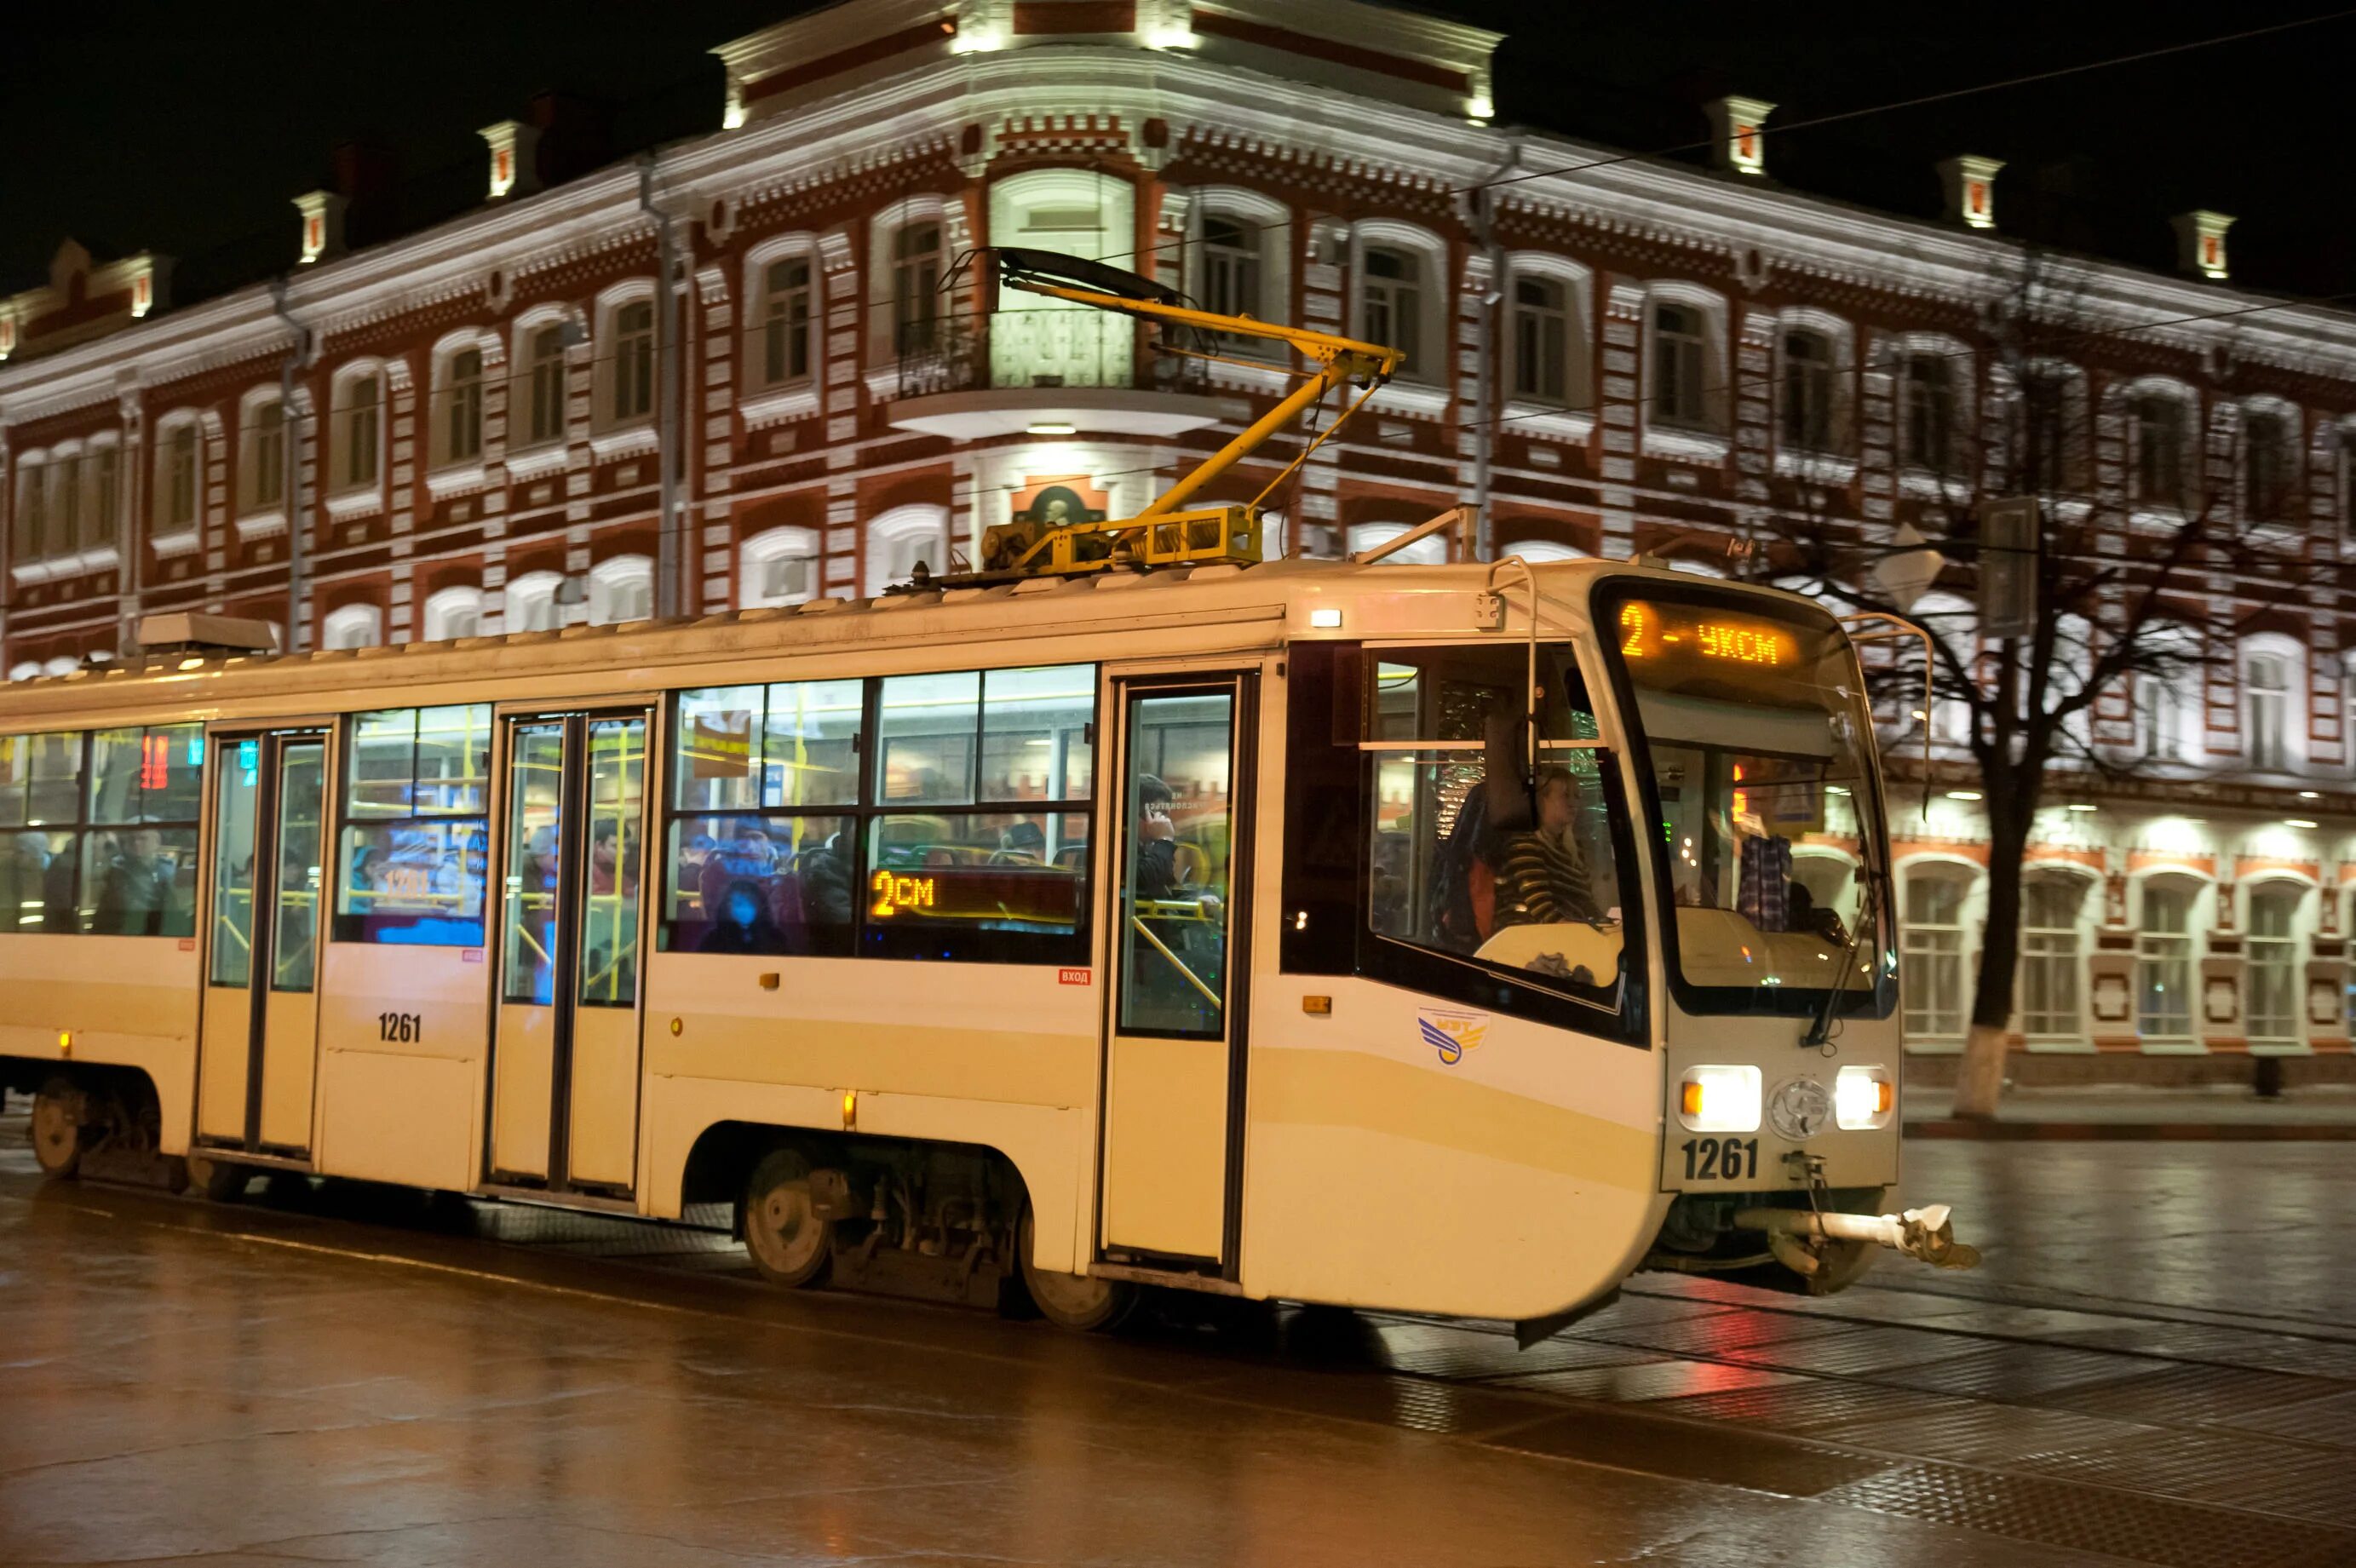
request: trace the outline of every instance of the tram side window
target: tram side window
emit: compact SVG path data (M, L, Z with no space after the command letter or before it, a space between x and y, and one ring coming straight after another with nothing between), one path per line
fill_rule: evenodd
M0 931L21 933L77 932L83 926L80 900L80 836L78 830L81 735L70 731L0 737L0 831L7 834L6 856L0 862Z
M1095 688L1093 666L708 688L680 694L667 837L669 858L660 941L669 952L851 954L1050 962L1065 958L1083 923Z
M1455 646L1370 653L1368 922L1377 938L1517 975L1517 978L1588 1001L1613 1002L1623 977L1622 904L1617 848L1625 828L1601 768L1608 762L1591 744L1599 731L1591 705L1567 648L1540 649L1537 789L1487 790L1492 735L1520 731L1529 675L1526 647Z
M0 857L0 932L186 936L193 933L198 785L204 742L199 725L120 728L88 736L70 731L0 738L0 831L6 840Z
M91 735L87 814L82 843L82 901L87 908L87 929L102 933L179 936L193 934L199 784L205 741L199 725L103 730Z
M343 832L338 864L334 939L342 942L473 946L483 944L491 720L487 704L364 712L353 719L348 752Z

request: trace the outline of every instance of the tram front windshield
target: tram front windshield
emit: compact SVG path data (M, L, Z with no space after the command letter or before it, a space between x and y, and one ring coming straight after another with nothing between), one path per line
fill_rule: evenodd
M1807 1011L1822 1005L1830 987L1877 993L1889 964L1887 888L1880 885L1879 806L1869 763L1871 717L1856 654L1829 616L1765 602L1734 607L1724 592L1685 598L1672 592L1618 601L1611 646L1635 698L1628 727L1641 735L1675 917L1671 948L1687 1008L1702 1012Z

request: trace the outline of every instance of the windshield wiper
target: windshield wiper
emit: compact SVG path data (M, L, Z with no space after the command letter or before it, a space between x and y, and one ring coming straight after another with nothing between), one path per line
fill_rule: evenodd
M1867 929L1877 923L1881 880L1867 866L1868 876L1856 923L1849 934L1821 1011L1801 1043L1805 1048L1819 1048L1829 1041L1832 1022L1847 988L1847 978Z

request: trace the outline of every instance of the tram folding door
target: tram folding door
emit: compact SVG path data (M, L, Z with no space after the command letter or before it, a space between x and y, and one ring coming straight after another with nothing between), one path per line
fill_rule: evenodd
M1233 1277L1238 1234L1254 733L1257 720L1257 675L1224 674L1114 680L1120 816L1114 832L1108 923L1111 964L1104 1084L1102 1247L1125 1261L1217 1266Z
M634 1187L638 1109L644 816L650 713L638 709L508 717L500 827L502 891L498 946L489 1164L493 1182L624 1195Z
M310 1153L317 1062L322 869L328 736L324 727L209 736L211 772L206 976L200 1030L198 1136L204 1145L293 1158Z

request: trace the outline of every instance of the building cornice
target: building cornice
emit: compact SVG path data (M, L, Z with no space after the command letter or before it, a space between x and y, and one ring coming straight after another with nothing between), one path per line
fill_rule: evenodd
M1488 126L1392 102L1321 91L1267 74L1167 51L1070 43L941 59L662 151L656 166L658 200L699 219L717 198L739 207L953 155L966 126L1105 115L1131 139L1149 120L1167 124L1173 143L1266 159L1288 183L1341 182L1418 203L1451 201L1505 165L1547 171L1494 189L1504 211L1715 259L1737 277L1812 279L1842 288L1969 308L2005 293L2031 264L2085 330L2329 378L2356 380L2356 315L2074 256L2029 255L2017 241L1893 216L1570 140ZM331 336L477 295L487 315L517 283L651 240L634 166L626 164L519 201L490 206L414 236L294 272L288 281L287 307L307 326ZM179 380L293 347L264 287L255 286L19 364L0 364L0 425L27 422L120 396L131 387ZM911 16L937 14L939 5L903 0Z

